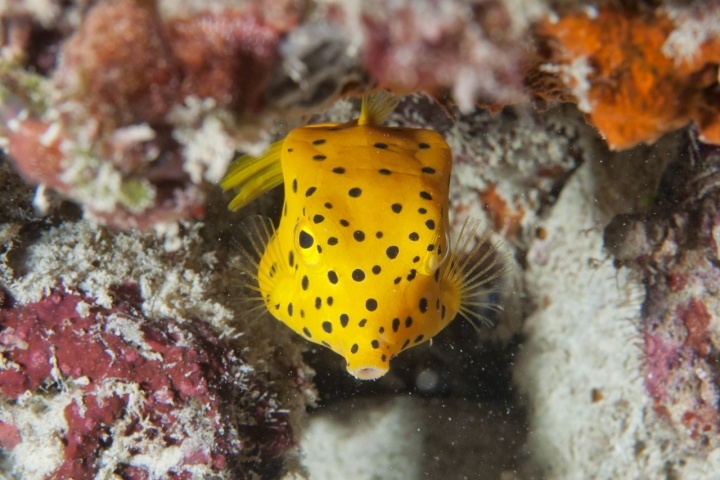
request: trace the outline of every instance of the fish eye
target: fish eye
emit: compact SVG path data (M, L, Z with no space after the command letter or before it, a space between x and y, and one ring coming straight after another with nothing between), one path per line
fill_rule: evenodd
M321 250L319 245L318 245L310 223L305 220L300 220L295 227L293 235L294 237L294 248L301 262L307 266L311 266L317 264L319 260Z

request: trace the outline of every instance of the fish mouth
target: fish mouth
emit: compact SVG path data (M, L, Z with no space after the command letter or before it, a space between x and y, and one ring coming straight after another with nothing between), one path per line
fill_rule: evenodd
M347 368L348 372L356 378L362 380L375 380L381 377L386 374L390 369L386 367L364 366L366 367L352 368Z

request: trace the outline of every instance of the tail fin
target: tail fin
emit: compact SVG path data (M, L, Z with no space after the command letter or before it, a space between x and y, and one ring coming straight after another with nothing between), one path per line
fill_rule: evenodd
M234 160L225 176L221 182L221 186L225 191L234 189L237 193L228 206L229 210L237 210L246 205L262 194L283 183L283 178L280 159L281 151L284 140L280 140L272 144L266 153L260 157L254 157L247 155L241 156Z

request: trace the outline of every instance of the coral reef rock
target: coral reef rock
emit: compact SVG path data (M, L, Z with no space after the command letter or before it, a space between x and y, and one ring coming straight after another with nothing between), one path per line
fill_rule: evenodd
M720 6L715 2L696 2L690 6L667 7L649 11L641 7L623 9L616 6L590 7L546 19L537 26L539 59L529 77L529 82L541 97L574 101L605 138L611 148L624 149L641 142L652 143L664 133L683 126L692 121L697 125L703 141L720 143L720 115L718 89L718 64L720 60L720 31L717 27L720 16Z
M8 451L1 463L18 478L39 478L44 474L59 478L82 478L115 474L128 478L197 478L223 473L234 478L249 478L259 465L281 455L291 444L293 437L288 418L249 365L216 336L205 322L178 323L170 319L146 320L123 299L110 309L99 307L86 297L57 289L37 302L21 305L6 297L0 313L0 344L3 350L0 371L0 424L5 433L2 447ZM131 285L118 295L138 296ZM32 451L44 451L42 462Z

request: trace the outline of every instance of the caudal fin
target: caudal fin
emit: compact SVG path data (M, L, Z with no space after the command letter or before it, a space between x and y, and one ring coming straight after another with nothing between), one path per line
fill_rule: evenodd
M235 190L236 194L228 206L229 210L237 210L246 205L262 194L283 183L283 177L280 159L284 139L272 144L264 155L257 157L246 155L241 156L234 160L225 176L221 182L221 186L225 191Z

